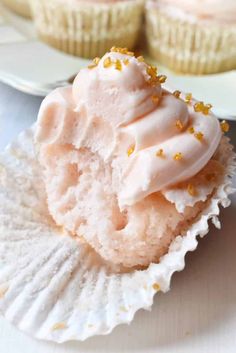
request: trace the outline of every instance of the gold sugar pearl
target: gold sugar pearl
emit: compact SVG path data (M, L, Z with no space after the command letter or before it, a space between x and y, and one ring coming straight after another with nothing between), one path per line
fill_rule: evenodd
M115 62L115 69L119 71L123 70L122 69L122 65L120 60L118 58Z
M179 161L183 159L183 156L181 152L177 152L179 153L176 153L173 157L174 160Z
M194 127L189 127L188 131L190 134L194 134L195 130Z
M222 132L224 132L225 133L229 131L230 127L229 123L224 120L220 123Z
M195 187L191 184L188 184L187 189L187 190L189 194L189 195L194 196L198 195L197 194Z
M182 131L184 127L184 126L181 121L181 120L178 119L176 122L176 124L175 124L178 130Z
M155 105L156 104L159 102L159 96L157 95L152 95L151 99L152 97L152 101Z
M103 62L103 64L104 68L108 68L112 66L112 61L110 57L106 57Z
M173 94L176 98L180 98L181 92L182 91L176 90L173 92Z
M128 60L127 58L123 60L124 65L127 66L129 63L129 58Z
M197 140L202 141L204 136L205 135L201 132L198 132L194 133L194 136Z
M135 149L135 146L133 145L131 146L130 147L127 152L128 157L130 157L130 155L132 155Z
M192 99L192 94L191 93L187 93L185 96L185 101L186 103L190 103Z
M145 61L143 56L138 56L137 59L139 62L144 62Z
M164 157L164 150L163 149L159 149L156 153L156 156L159 157Z
M166 82L167 77L164 75L161 75L157 76L157 78L160 84L162 84Z

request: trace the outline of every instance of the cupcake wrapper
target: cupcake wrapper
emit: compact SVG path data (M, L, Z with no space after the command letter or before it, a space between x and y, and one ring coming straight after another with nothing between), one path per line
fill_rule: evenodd
M29 2L29 0L1 0L3 3L13 11L20 15L24 17L29 18L31 17L31 12Z
M227 25L223 26L212 24L208 25L193 23L173 18L163 13L157 9L152 9L146 8L146 32L148 48L151 55L157 60L171 69L178 72L196 74L206 74L229 70L236 69L236 26Z
M225 167L225 176L222 183L215 192L208 206L197 220L190 228L185 236L176 238L171 245L168 253L162 257L159 264L151 264L146 270L117 274L111 271L101 259L86 244L80 243L76 237L71 237L53 223L47 212L46 197L41 177L41 169L37 161L35 147L33 141L34 127L19 135L18 139L0 156L0 310L3 315L18 328L40 339L62 342L70 340L83 340L94 335L110 333L114 327L122 323L130 323L138 309L149 309L153 302L154 294L160 290L165 292L169 289L171 278L174 272L182 270L185 265L185 256L188 251L193 251L197 246L197 235L204 236L208 231L208 223L210 219L218 226L219 205L229 206L230 202L228 196L233 190L231 184L231 177L236 166L234 154L227 138L223 138L220 149L220 158Z
M125 47L132 49L136 44L140 31L143 9L143 0L123 1L111 4L102 4L79 2L73 5L57 0L31 0L32 9L38 34L47 43L61 50L74 55L90 58L90 57L101 56L114 45Z

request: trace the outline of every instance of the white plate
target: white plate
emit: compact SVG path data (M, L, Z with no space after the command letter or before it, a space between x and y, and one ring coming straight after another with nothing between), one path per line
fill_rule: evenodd
M17 16L12 14L0 5L0 31L0 81L8 84L22 91L36 95L44 96L55 87L68 84L68 79L75 74L82 67L88 64L88 60L67 55L49 47L46 45L37 41L33 25L29 20L25 20ZM232 71L214 75L197 76L179 75L172 72L163 67L159 67L160 72L166 74L168 78L166 87L192 93L194 97L207 103L213 104L213 110L216 115L222 118L230 120L236 120L236 106L235 102L236 82L236 71Z

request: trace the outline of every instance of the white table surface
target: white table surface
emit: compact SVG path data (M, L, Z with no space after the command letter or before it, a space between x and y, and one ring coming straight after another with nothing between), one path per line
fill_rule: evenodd
M188 254L186 268L183 272L174 275L171 291L166 294L160 294L156 295L155 301L151 312L140 311L130 326L121 326L117 328L108 336L92 338L82 343L75 342L59 345L35 340L18 331L0 317L0 353L104 353L186 353L236 353L236 194L232 198L232 207L222 211L221 217L223 229L219 231L212 227L210 233L200 241L198 250L193 253ZM0 149L2 150L20 131L29 126L35 121L41 100L40 98L28 96L0 83ZM231 124L231 136L234 136L234 142L236 146L236 122ZM236 187L236 177L234 183Z

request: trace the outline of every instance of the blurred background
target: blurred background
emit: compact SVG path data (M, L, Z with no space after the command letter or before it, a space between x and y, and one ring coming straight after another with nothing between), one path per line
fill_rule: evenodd
M0 81L8 84L24 92L43 97L54 88L71 83L78 70L84 66L95 57L100 57L113 46L125 47L145 56L146 61L158 66L159 73L167 75L166 87L170 89L178 89L187 93L192 92L194 97L205 102L213 104L213 112L223 118L234 119L236 115L235 101L236 77L236 2L232 0L227 0L223 3L219 0L206 0L202 1L190 0L175 1L171 0L104 0L100 1L90 0L0 0Z

